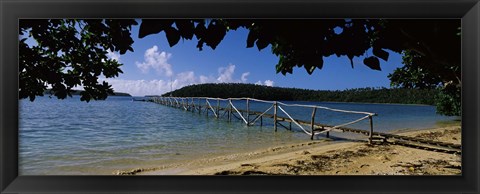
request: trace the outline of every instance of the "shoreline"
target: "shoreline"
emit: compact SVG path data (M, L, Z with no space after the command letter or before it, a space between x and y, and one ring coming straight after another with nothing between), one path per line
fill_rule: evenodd
M290 144L252 151L199 159L177 164L167 165L156 168L140 168L124 171L115 171L115 175L457 175L461 174L461 156L457 155L430 151L390 144L380 145L368 145L365 140L335 141L327 138L314 141L307 141L302 143ZM427 129L404 129L396 130L392 133L459 144L461 143L461 123L454 122Z

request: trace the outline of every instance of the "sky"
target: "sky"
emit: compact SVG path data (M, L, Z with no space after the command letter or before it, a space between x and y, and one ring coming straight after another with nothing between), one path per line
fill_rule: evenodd
M355 57L353 70L349 60L346 56L338 58L335 56L324 58L324 65L322 69L316 69L313 74L309 75L304 68L294 68L293 74L276 74L275 66L278 62L278 57L271 53L270 46L260 51L255 47L246 49L247 30L240 28L235 31L229 31L215 50L205 45L201 52L196 47L197 43L196 39L190 40L181 40L174 46L170 48L164 32L138 39L139 24L132 29L133 46L134 52L129 51L123 55L113 52L109 52L108 56L122 63L121 69L124 73L115 78L100 78L101 81L105 80L111 85L115 92L125 92L134 96L159 95L188 85L206 83L249 83L270 86L301 88L320 90L340 90L367 87L390 87L390 82L387 77L395 69L402 66L401 55L391 52L388 62L381 61L381 71L372 70L363 64L363 57Z

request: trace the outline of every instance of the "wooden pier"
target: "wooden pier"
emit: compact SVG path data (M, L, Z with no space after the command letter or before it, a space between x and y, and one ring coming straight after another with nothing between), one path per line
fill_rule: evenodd
M226 99L202 97L148 97L146 100L152 102L193 112L203 113L208 116L210 114L216 118L225 118L231 122L233 117L242 121L248 126L255 125L258 121L260 126L263 126L263 118L272 119L274 131L277 131L279 126L288 130L292 130L292 124L297 126L313 140L315 136L324 133L329 137L329 131L358 133L368 136L368 140L369 144L376 143L389 143L401 145L435 151L439 151L449 153L461 154L461 145L435 141L386 133L374 132L374 128L373 117L378 115L376 113L342 110L319 106L312 105L292 104L288 104L276 101L268 101L249 98L230 98ZM315 120L318 109L361 115L359 119L348 122L340 125L334 126L321 123ZM313 110L309 121L292 118L282 107L301 107ZM270 104L269 108L262 112L250 110L250 101ZM369 120L369 126L370 130L366 130L350 128L345 126L354 124L367 119ZM246 105L245 109L239 109L231 102L236 100L246 100ZM278 115L279 111L283 112L286 117ZM273 108L273 114L267 113ZM222 101L226 106L220 106Z

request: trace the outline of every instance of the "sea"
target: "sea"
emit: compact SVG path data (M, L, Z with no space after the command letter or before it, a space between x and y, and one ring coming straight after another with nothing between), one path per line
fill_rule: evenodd
M211 110L207 116L204 112L190 111L180 108L175 108L145 101L134 101L132 97L112 96L103 101L82 102L78 95L63 100L47 97L37 97L34 102L24 99L19 101L19 175L111 175L118 170L128 170L136 168L153 168L164 165L186 162L194 159L205 158L264 149L271 147L310 141L310 137L297 124L282 123L275 132L271 118L265 118L257 119L254 125L248 127L238 114L229 121L226 114L220 114L218 119ZM313 109L308 107L287 106L291 104L315 105L335 109L376 113L373 119L374 131L385 132L406 129L419 129L432 128L442 123L456 121L460 118L438 115L434 106L419 105L319 102L283 101L278 110L278 116L310 121ZM315 122L336 126L362 118L364 114L344 113L321 108L316 111ZM253 101L249 100L250 111L265 112L273 115L272 104ZM366 119L345 127L370 130L369 120ZM330 138L346 141L357 136L341 133L331 132ZM235 100L231 103L238 109L246 109L246 100ZM227 106L227 101L208 100L214 108L218 104L222 107ZM207 102L203 100L194 100L194 103L204 106ZM323 134L317 136L314 141L326 138ZM250 115L248 120L253 121L256 115ZM309 130L309 126L303 126L304 130Z

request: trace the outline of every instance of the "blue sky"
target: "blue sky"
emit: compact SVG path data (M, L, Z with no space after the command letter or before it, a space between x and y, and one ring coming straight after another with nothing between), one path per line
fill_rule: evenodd
M381 61L382 71L371 70L362 63L364 57L354 58L354 69L352 69L348 58L332 56L324 59L325 63L323 69L316 69L311 76L303 68L295 68L292 74L276 74L275 65L278 61L278 57L271 53L270 46L260 51L256 48L246 48L247 30L243 29L228 32L224 39L215 50L205 45L203 51L196 49L197 40L180 40L178 44L173 47L169 46L164 32L138 39L138 26L134 26L133 31L134 45L133 43L134 52L128 52L122 56L117 53L110 53L109 57L117 59L124 65L120 68L125 72L114 79L106 79L116 92L126 92L136 96L160 94L173 90L192 84L229 82L252 83L273 86L303 88L322 90L340 90L363 87L389 87L390 82L386 76L396 68L402 66L400 54L391 53L388 62Z

